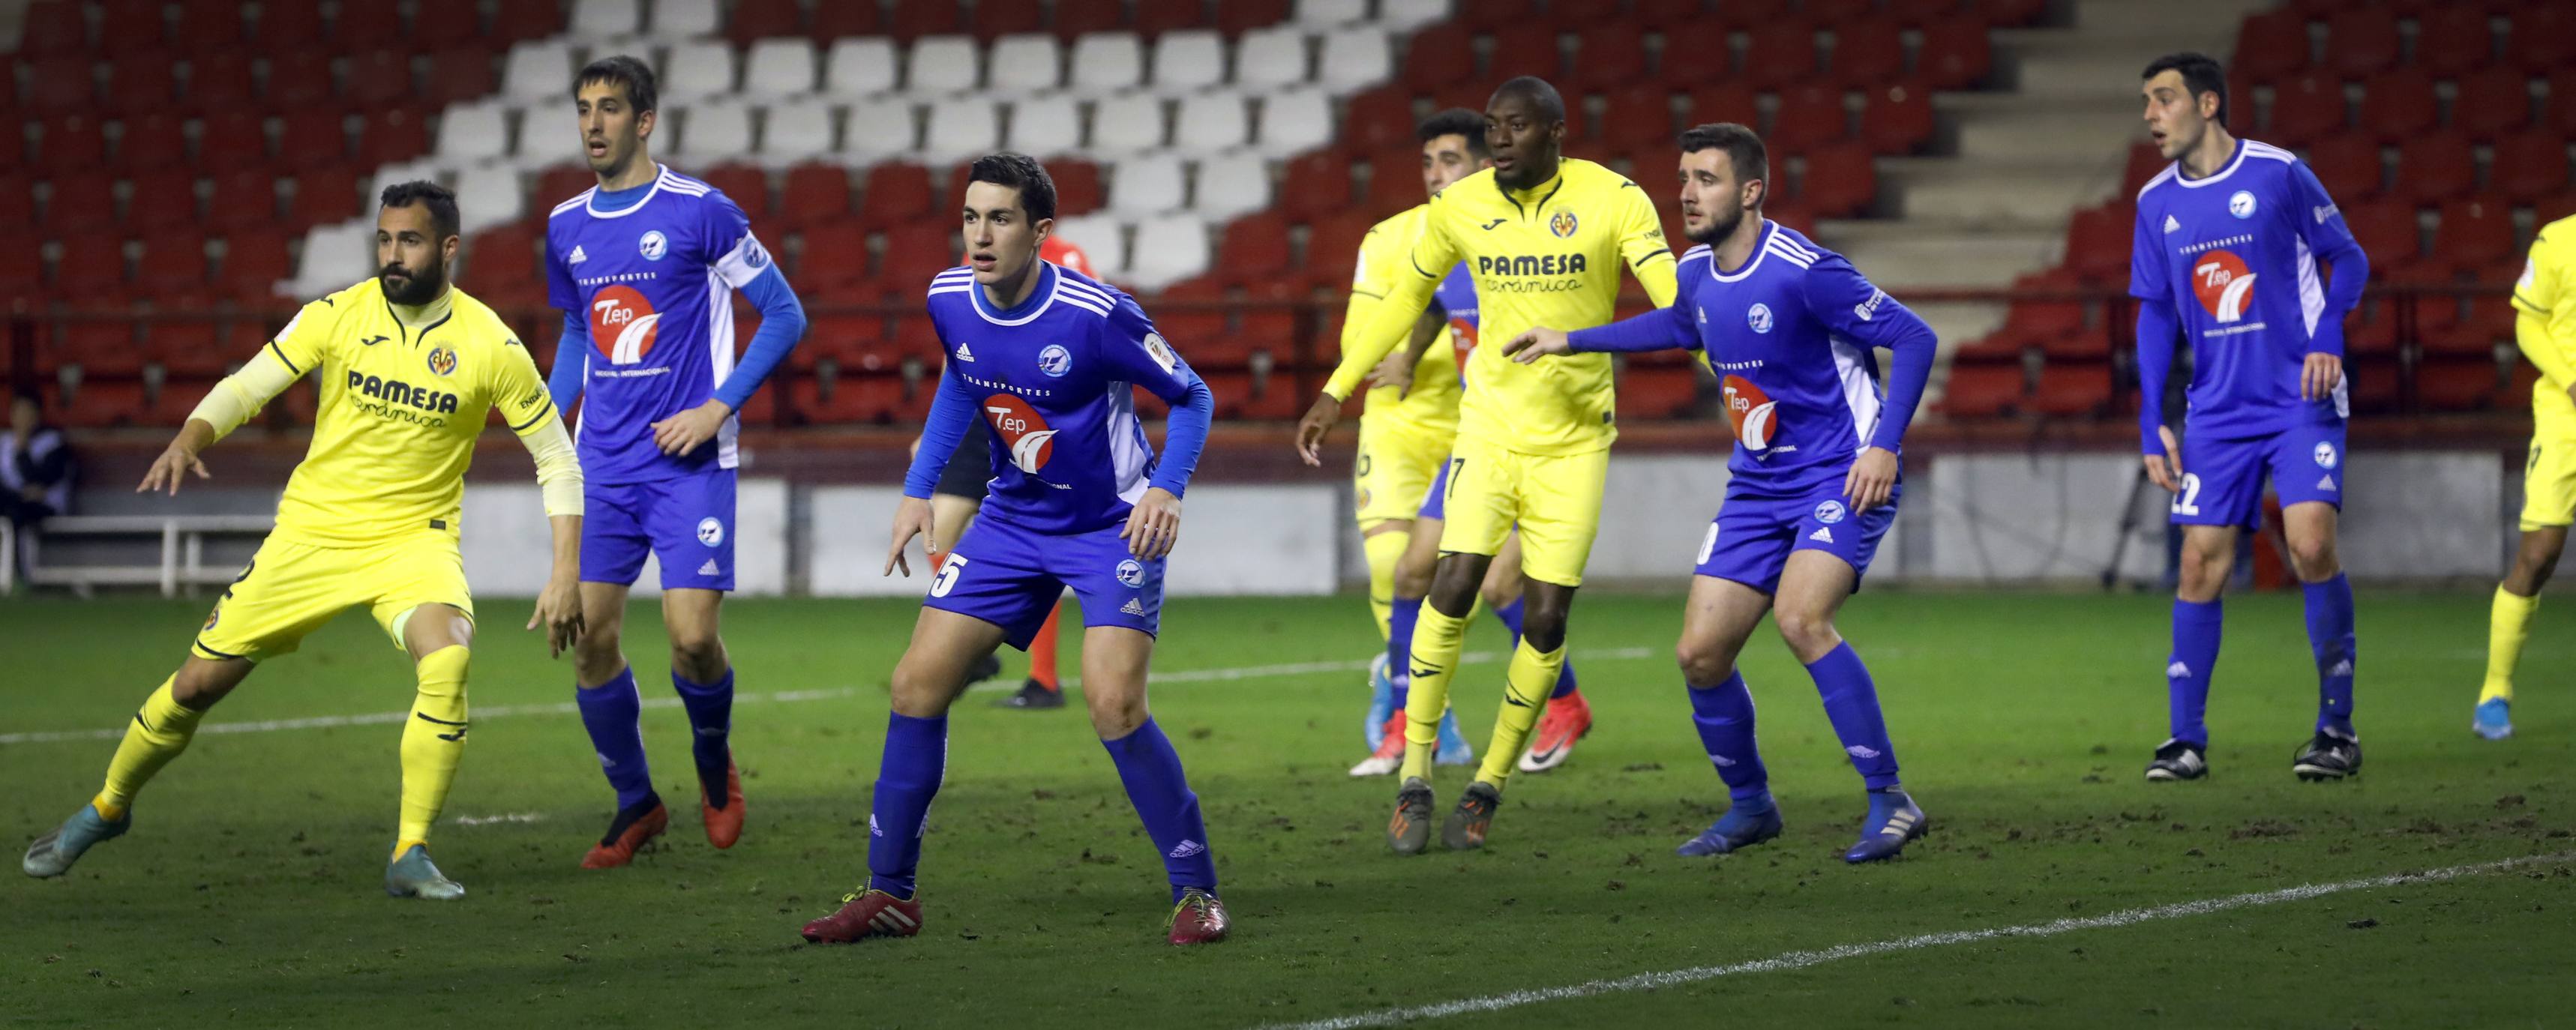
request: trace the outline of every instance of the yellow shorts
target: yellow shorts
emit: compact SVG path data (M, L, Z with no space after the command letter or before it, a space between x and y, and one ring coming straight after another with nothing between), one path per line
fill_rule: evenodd
M1523 548L1522 571L1532 580L1567 586L1579 586L1600 523L1609 455L1608 449L1558 456L1532 455L1460 437L1454 446L1445 498L1446 516L1440 551L1495 556L1517 525Z
M440 534L420 534L381 544L361 547L323 547L272 536L263 543L248 566L217 602L195 641L191 652L203 658L259 660L296 651L303 638L352 606L365 606L400 650L403 621L419 605L436 603L454 606L471 618L473 610L456 537Z
M1355 516L1362 528L1381 521L1414 519L1441 464L1448 459L1454 435L1419 428L1390 419L1363 418L1360 426L1358 451L1354 468Z
M2566 527L2576 522L2576 433L2534 435L2530 444L2525 480L2526 501L2520 516L2520 529L2527 532L2546 527Z

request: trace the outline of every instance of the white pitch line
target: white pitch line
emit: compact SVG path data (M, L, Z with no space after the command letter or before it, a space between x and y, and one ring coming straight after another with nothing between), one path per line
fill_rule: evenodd
M2406 885L2497 873L2521 867L2556 865L2576 861L2574 851L2328 883L2322 883L2009 927L1941 932L1867 943L1841 945L1819 950L1797 951L1739 963L1659 972L1412 1007L1398 1008L1309 1022L1267 1024L1262 1030L1353 1030L1475 1013L1491 1012L1541 1003L1663 988L1732 976L1794 970L1842 960L2006 938L2034 938L2297 901L2335 893Z
M1367 671L1369 660L1300 663L1191 670L1149 674L1148 684L1187 684ZM407 710L385 712L207 724L198 727L199 734L259 733L306 729L397 724L410 717ZM0 733L0 746L22 744L121 739L125 731L122 725L114 728ZM469 717L476 722L512 717L578 714L577 704L570 701L546 704L500 705L472 709ZM792 703L849 697L858 693L854 687L738 694L736 703ZM1578 652L1575 657L1594 661L1640 659L1652 655L1652 648L1632 647ZM1502 657L1495 652L1473 652L1462 655L1462 664L1489 664ZM677 697L642 698L642 708L675 708L681 704ZM974 690L1018 689L1016 685L997 681L978 685ZM1067 686L1080 686L1079 678L1065 680Z
M470 826L511 823L533 823L543 821L548 817L543 812L523 812L521 813L507 813L488 816L459 816L451 820L453 824L461 826Z

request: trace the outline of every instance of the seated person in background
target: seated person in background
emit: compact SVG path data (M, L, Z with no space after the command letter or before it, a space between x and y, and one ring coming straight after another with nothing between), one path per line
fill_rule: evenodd
M44 422L41 398L32 391L20 391L12 401L8 428L0 433L0 514L22 535L36 528L44 519L67 511L77 464L68 441L59 427ZM24 544L16 549L24 572Z

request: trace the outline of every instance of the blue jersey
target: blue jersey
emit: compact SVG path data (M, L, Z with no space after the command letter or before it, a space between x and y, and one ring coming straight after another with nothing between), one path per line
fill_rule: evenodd
M990 428L988 462L993 474L980 515L1044 534L1081 534L1120 524L1151 485L1180 494L1196 455L1158 474L1157 460L1134 406L1133 386L1142 386L1178 411L1206 387L1160 335L1134 300L1115 288L1051 263L1039 263L1040 280L1019 307L994 310L970 267L947 270L934 277L926 299L931 322L947 355L932 422L946 409L977 411ZM907 478L907 494L926 497L946 460L975 460L968 455L934 456L930 430ZM1172 440L1177 454L1181 444L1177 417Z
M1699 350L1722 384L1725 409L1736 436L1730 471L1737 480L1770 492L1792 492L1842 478L1864 445L1896 451L1921 385L1908 380L1909 396L1884 400L1874 347L1888 347L1927 370L1934 337L1918 317L1867 281L1848 261L1792 230L1767 220L1753 258L1732 274L1719 273L1709 245L1694 246L1681 257L1674 304L1625 321L1574 333L1576 350L1638 350L1679 347ZM1594 346L1594 342L1625 337L1628 346Z
M2175 164L2151 180L2138 194L2130 293L2139 299L2169 304L2194 352L2187 425L2219 439L2270 436L2301 425L2339 424L2348 416L2347 390L2340 381L2325 399L2301 400L2302 365L2311 350L2340 354L2340 320L2349 303L2331 303L2319 269L2319 257L2359 253L2348 227L2312 171L2285 149L2241 139L2233 157L2219 172L2199 179L2184 178ZM2358 297L2357 277L2334 291ZM2151 413L2161 398L2146 399Z
M590 346L577 354L558 352L557 363L578 358L587 365L581 388L585 400L576 440L586 481L610 484L654 481L737 465L737 420L728 417L712 445L680 456L664 455L654 442L651 423L706 403L735 366L736 350L731 292L749 284L773 263L736 204L710 185L664 169L640 202L606 211L595 204L596 187L558 205L548 218L546 252L550 305L583 319Z
M1461 382L1464 383L1467 360L1478 343L1478 311L1473 279L1467 264L1461 263L1434 288L1435 302L1444 310Z

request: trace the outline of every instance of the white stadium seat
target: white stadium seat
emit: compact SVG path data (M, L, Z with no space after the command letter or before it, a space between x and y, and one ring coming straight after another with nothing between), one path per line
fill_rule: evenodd
M824 97L806 96L771 105L765 115L760 154L763 162L775 166L795 164L831 153L835 147L837 113Z
M444 164L459 166L499 158L509 153L508 106L496 101L487 100L452 105L442 115L433 150Z
M1237 45L1234 82L1250 93L1302 83L1307 80L1307 37L1299 28L1284 25L1246 32Z
M1103 272L1124 267L1126 226L1112 215L1095 213L1058 219L1051 231L1051 235L1080 246L1097 270Z
M660 93L664 102L684 104L733 93L735 89L735 50L722 40L697 40L676 44L670 49L660 76Z
M374 260L375 217L371 214L343 223L314 225L307 232L296 273L277 288L280 295L304 298L320 297L346 288L355 277L378 267Z
M1075 152L1082 148L1082 121L1078 104L1069 94L1053 94L1020 100L1012 106L1008 142L1011 149L1042 159Z
M1296 0L1292 17L1294 23L1316 29L1328 29L1365 21L1368 14L1368 0Z
M1107 209L1128 216L1151 214L1180 209L1186 200L1186 173L1179 158L1165 155L1120 160L1113 168L1107 198Z
M1194 214L1173 214L1147 219L1137 224L1128 262L1121 278L1142 292L1152 292L1207 271L1211 262L1211 250L1206 223Z
M1001 135L999 114L995 102L979 97L957 97L935 103L929 107L922 151L927 162L934 165L959 162L999 149Z
M1152 53L1151 88L1166 95L1179 95L1220 84L1224 77L1224 40L1215 30L1191 29L1168 32L1157 38Z
M576 0L569 24L569 36L584 40L605 40L634 35L641 30L641 0Z
M854 164L867 165L909 154L916 149L917 138L914 108L910 102L898 97L875 97L861 100L850 105L845 121L841 154Z
M1267 161L1255 154L1235 153L1202 160L1197 167L1195 190L1191 209L1212 222L1223 222L1272 206L1273 193Z
M1099 96L1135 88L1142 80L1142 46L1137 36L1129 32L1101 32L1082 35L1076 41L1072 52L1069 89L1088 96Z
M1245 97L1229 92L1203 92L1189 96L1180 102L1171 141L1173 150L1189 154L1221 154L1240 148L1249 143L1250 127Z
M426 159L387 165L376 170L365 195L370 198L380 197L385 189L399 183L418 180L441 181L449 178L437 162ZM577 156L562 153L555 164L566 160L578 160ZM372 226L372 204L368 221ZM333 290L343 288L348 284L344 282Z
M1451 5L1449 0L1381 0L1377 23L1380 28L1393 33L1405 34L1422 27L1447 19L1450 15Z
M680 137L679 162L688 167L703 168L746 159L753 150L752 109L734 100L729 99L695 105L687 109Z
M509 164L486 164L459 172L455 187L459 199L461 233L469 238L486 228L516 222L525 216L525 190L521 185L518 170Z
M1271 94L1264 99L1255 148L1268 157L1282 159L1327 145L1332 141L1333 131L1330 105L1322 92L1309 88Z
M1393 57L1388 36L1373 27L1362 26L1340 30L1326 35L1320 47L1321 60L1317 81L1334 95L1345 95L1366 89L1390 79L1393 69Z
M897 84L898 60L892 41L882 37L846 37L834 41L828 53L824 91L842 97L860 97L892 92Z
M816 89L817 61L814 47L808 40L798 37L779 37L759 40L751 45L745 60L742 93L755 99L776 100L808 94Z
M575 71L570 45L561 40L538 40L519 43L509 51L503 76L502 95L513 100L527 100L562 97Z
M1105 99L1095 105L1090 141L1088 150L1111 158L1160 148L1166 139L1162 98L1150 94L1130 93Z
M1060 45L1054 35L1042 33L1006 35L995 41L989 53L989 91L1004 98L1022 96L1056 89L1062 82L1062 57Z
M573 105L551 97L521 108L516 144L512 152L518 167L531 170L581 158L582 138L578 115Z
M666 39L698 38L716 35L722 30L716 0L653 0L652 31L655 36Z
M962 35L934 35L923 37L914 43L907 58L906 92L920 99L930 99L972 91L979 82L978 51L973 39Z

